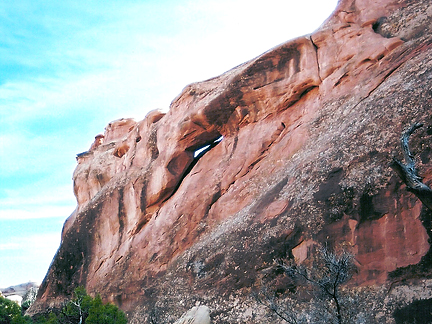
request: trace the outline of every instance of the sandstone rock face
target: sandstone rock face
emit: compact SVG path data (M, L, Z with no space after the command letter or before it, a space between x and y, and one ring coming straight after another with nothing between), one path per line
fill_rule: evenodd
M425 184L432 182L431 148L432 136L432 39L430 31L432 20L432 5L429 1L367 0L342 0L333 15L314 34L289 41L215 78L187 86L172 103L168 113L153 111L140 123L127 118L112 122L87 152L80 154L73 178L78 207L64 225L61 246L40 289L34 312L48 306L58 306L79 284L128 311L132 322L146 322L151 308L161 307L178 317L198 301L210 306L214 323L263 323L263 316L248 298L251 289L260 285L261 272L277 258L287 258L306 263L317 243L332 247L347 246L355 255L358 271L350 284L362 286L377 286L431 275L429 213L415 196L408 192L389 166L392 157L401 155L399 137L404 128L418 120L426 125L411 138Z

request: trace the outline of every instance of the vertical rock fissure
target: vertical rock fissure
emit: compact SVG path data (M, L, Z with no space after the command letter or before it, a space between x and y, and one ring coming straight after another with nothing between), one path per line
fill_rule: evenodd
M125 225L125 216L124 195L124 189L122 188L118 190L119 199L118 214L119 233L118 244L118 249L119 249L121 244L123 241L123 236Z
M321 76L320 61L319 63L318 50L319 49L318 47L314 42L312 36L309 37L309 38L315 50L317 66L318 72L317 70L318 74L318 77L320 81L321 83L322 81Z

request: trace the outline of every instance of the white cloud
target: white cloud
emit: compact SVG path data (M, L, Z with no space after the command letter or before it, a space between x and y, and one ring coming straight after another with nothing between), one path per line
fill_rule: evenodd
M68 216L73 212L74 208L73 206L46 206L42 207L36 207L31 210L18 208L8 209L0 209L0 220L26 220L30 219L53 218L59 218L64 219Z
M20 249L23 247L17 242L8 242L4 243L0 243L0 251L5 250L15 250Z
M5 220L27 220L32 219L55 218L59 219L63 221L72 214L76 206L76 200L73 194L72 184L63 186L56 184L56 181L48 178L37 182L30 182L29 184L20 186L16 188L7 188L3 190L3 194L0 198L0 221Z
M9 238L9 242L3 243L0 244L0 250L24 250L29 251L23 254L25 256L30 253L36 256L45 256L47 249L51 252L55 252L60 244L61 237L61 233L45 233L41 234L36 234L25 236L17 236ZM54 255L51 253L51 257Z
M65 172L65 167L70 168L67 172L71 172L73 167L76 163L74 154L78 152L78 148L71 133L67 138L68 132L59 129L56 134L48 135L35 135L31 132L37 132L36 129L21 131L13 128L6 134L0 134L0 176L9 176L16 172L17 177L22 177L28 174L28 179L39 173L45 173L47 178L57 174L57 170L60 169ZM70 173L66 178L71 179ZM66 151L69 154L65 155Z
M38 184L32 183L25 186L14 189L5 189L3 195L0 199L0 220L23 220L49 218L56 218L64 220L73 212L76 206L76 201L73 195L72 185L57 186L53 185L53 181L45 179Z
M2 266L0 269L0 287L4 288L16 284L32 281L40 283L44 277L53 258L60 244L61 237L60 233L43 233L31 235L10 237L8 242L0 244L0 255L2 262Z
M34 207L34 206L57 205L70 205L72 190L72 185L58 185L54 188L49 187L46 185L51 183L51 180L45 180L38 182L31 182L30 184L14 189L4 189L5 196L0 199L0 208L19 206L29 206ZM29 193L29 195L25 197L21 196L23 191Z

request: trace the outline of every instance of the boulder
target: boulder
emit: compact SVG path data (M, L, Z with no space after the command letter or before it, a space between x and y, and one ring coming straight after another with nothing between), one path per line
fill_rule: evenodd
M178 320L173 324L210 324L210 311L208 307L204 306L200 305L202 306L196 306L192 308L188 311Z

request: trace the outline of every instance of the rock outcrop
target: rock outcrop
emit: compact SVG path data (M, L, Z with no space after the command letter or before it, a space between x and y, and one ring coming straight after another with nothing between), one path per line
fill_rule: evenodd
M12 286L11 286L7 288L0 288L0 297L4 297L13 301L14 301L20 305L25 301L28 299L28 294L32 291L37 292L39 285L34 282L29 282L21 284ZM36 295L36 293L34 293L34 298Z
M0 293L2 293L4 297L5 296L17 295L23 297L25 296L28 291L34 289L38 289L39 285L37 283L33 282L28 282L22 284L11 286L7 288L0 288Z
M177 318L198 301L210 307L214 323L262 323L264 316L248 297L252 288L259 286L262 270L271 266L276 258L295 259L298 263L307 261L317 243L336 248L343 245L355 254L358 271L350 284L365 287L393 286L403 280L421 280L432 275L430 259L431 213L409 192L389 166L393 156L400 155L399 137L404 128L417 121L426 123L411 139L426 185L431 183L432 101L432 5L429 1L393 0L341 0L334 14L315 33L289 41L215 78L187 86L172 103L168 113L153 111L143 120L122 119L110 123L88 151L78 155L78 164L73 177L78 206L65 224L60 248L41 287L33 312L58 305L79 285L128 311L132 323L145 322L151 309L157 307Z

